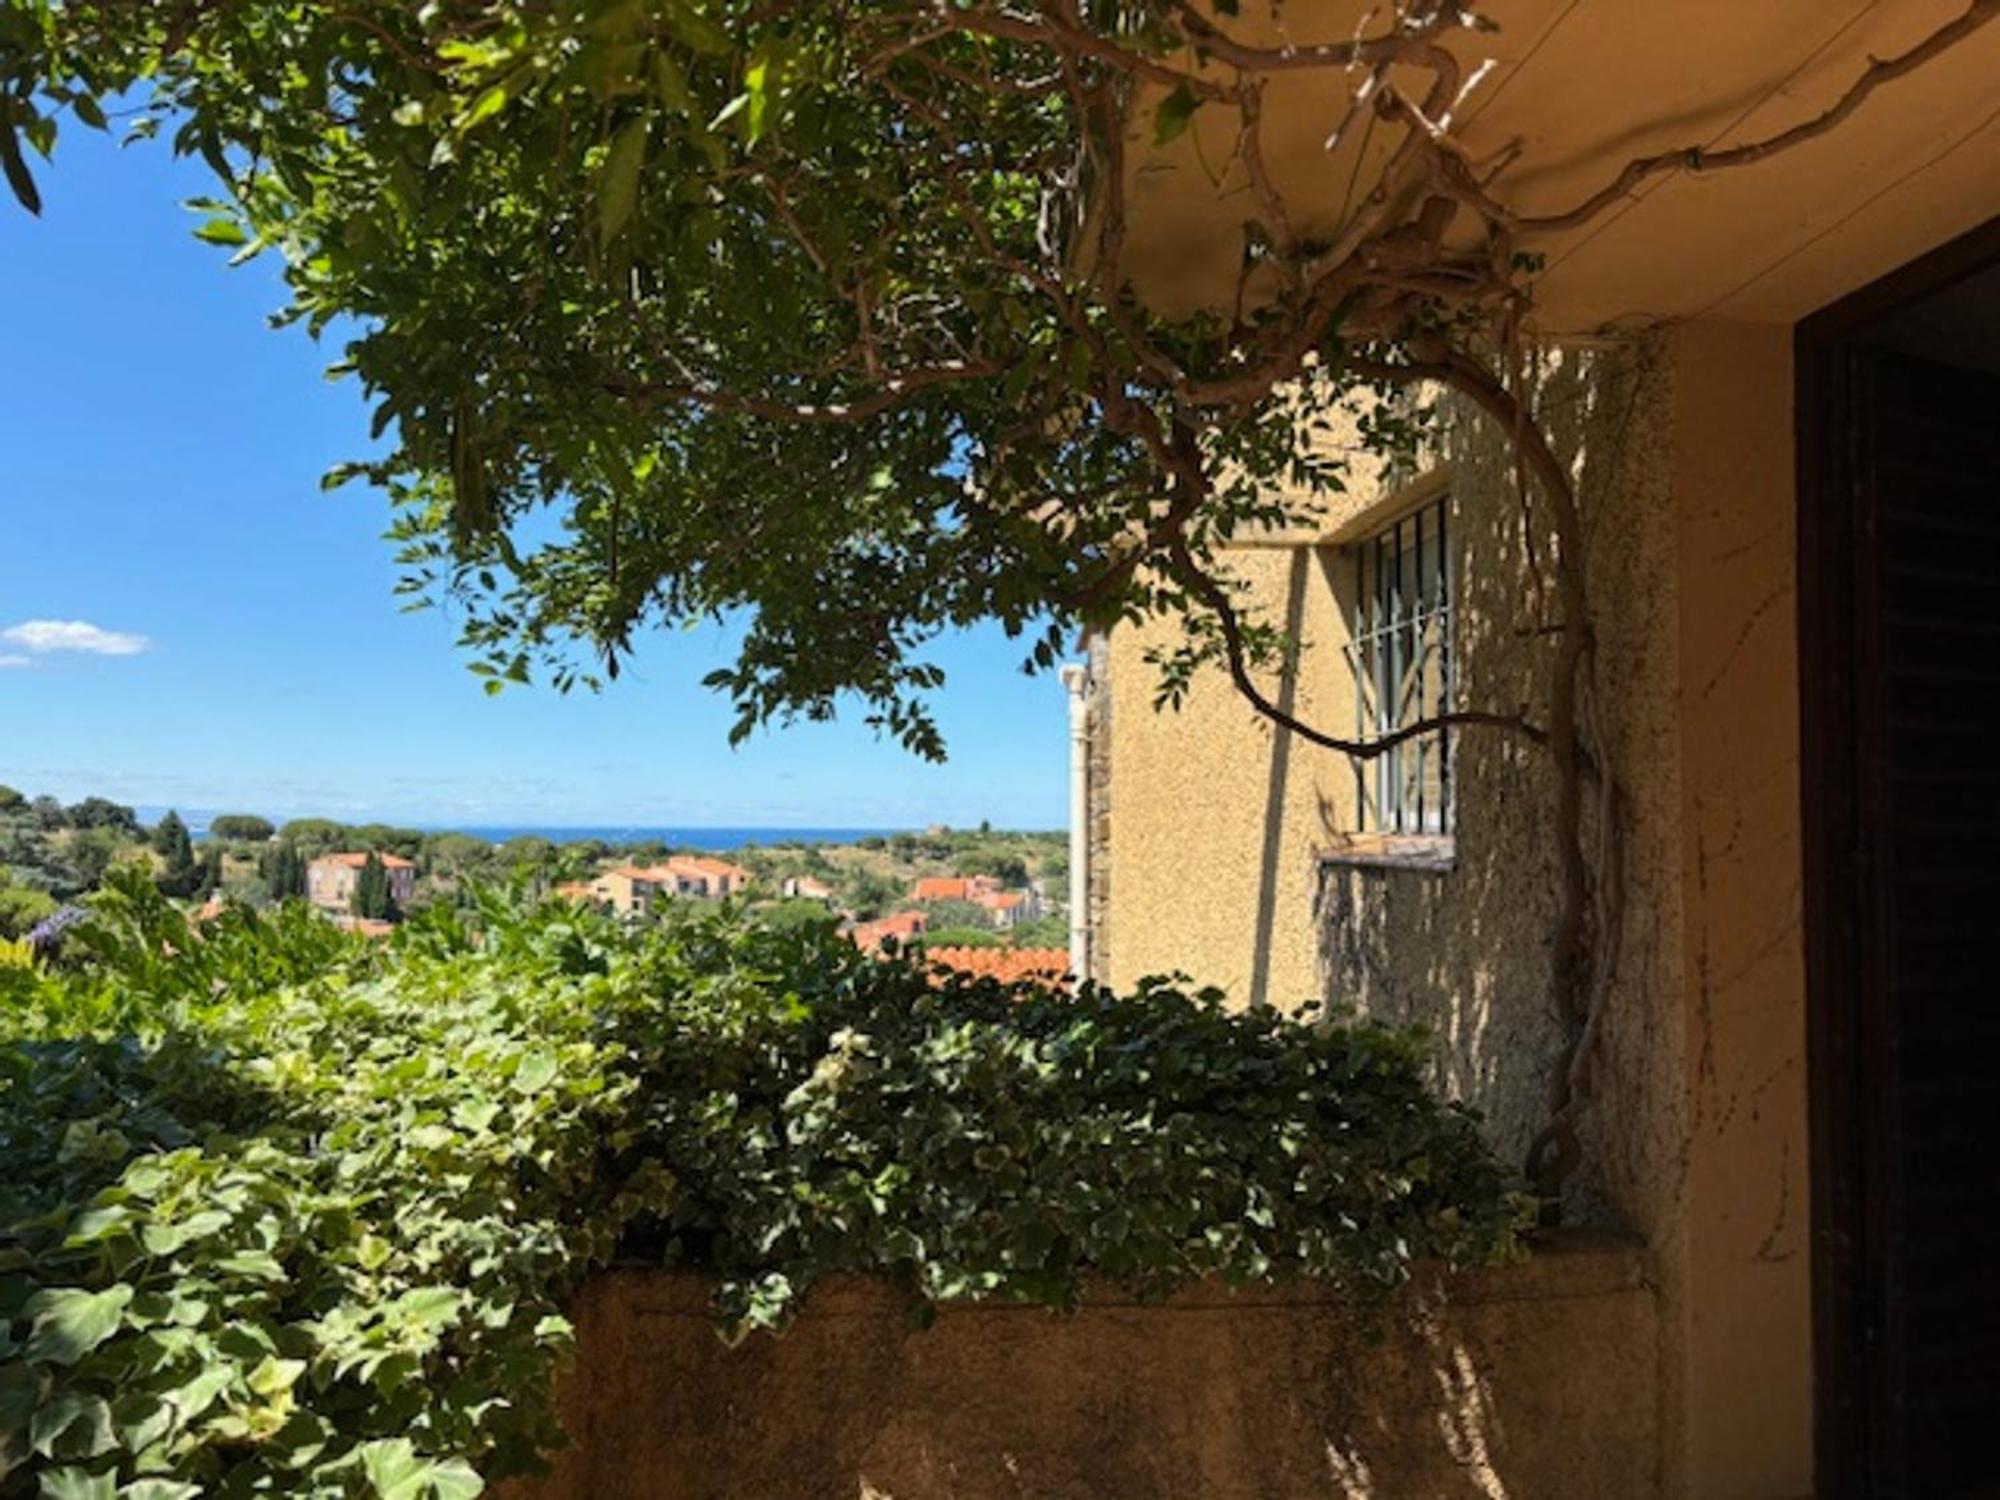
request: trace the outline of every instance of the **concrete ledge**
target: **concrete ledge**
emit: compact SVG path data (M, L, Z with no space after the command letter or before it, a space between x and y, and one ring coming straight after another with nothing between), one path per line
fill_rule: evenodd
M839 1278L817 1288L788 1331L728 1348L714 1335L703 1279L648 1270L612 1271L579 1297L580 1361L565 1390L565 1418L576 1441L546 1481L506 1489L521 1500L990 1500L1242 1500L1641 1497L1657 1494L1656 1312L1639 1251L1623 1240L1567 1235L1522 1264L1455 1278L1427 1274L1375 1315L1311 1282L1249 1288L1195 1287L1161 1304L1095 1297L1071 1317L1004 1303L952 1304L926 1332L911 1329L899 1291L869 1278Z

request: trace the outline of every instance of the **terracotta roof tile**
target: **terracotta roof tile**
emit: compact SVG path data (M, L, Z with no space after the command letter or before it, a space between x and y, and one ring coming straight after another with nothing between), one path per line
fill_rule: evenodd
M978 977L990 977L1005 983L1036 981L1066 989L1069 981L1069 956L1066 950L1055 948L942 947L925 950L931 964Z
M744 882L751 877L747 869L723 860L700 856L673 856L666 863L670 868L713 877L724 877Z
M886 938L894 938L901 945L927 928L929 919L926 913L907 910L878 920L857 923L848 929L848 937L859 947L867 951L879 949Z

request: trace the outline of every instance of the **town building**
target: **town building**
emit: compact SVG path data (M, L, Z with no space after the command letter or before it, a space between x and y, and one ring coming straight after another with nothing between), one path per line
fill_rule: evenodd
M345 913L351 911L360 875L369 857L368 853L348 851L325 854L310 861L307 867L307 898L310 904L325 910ZM386 872L391 898L398 908L407 907L413 897L416 867L413 861L387 853L376 855Z
M847 937L865 951L878 951L888 942L893 942L899 947L906 946L924 933L930 924L926 912L912 910L893 914L879 919L853 923L847 930Z

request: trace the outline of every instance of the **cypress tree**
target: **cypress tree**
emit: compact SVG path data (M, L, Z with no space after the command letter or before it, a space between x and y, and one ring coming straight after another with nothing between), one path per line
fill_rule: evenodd
M155 881L162 893L175 897L187 897L194 893L202 878L202 868L196 860L187 828L176 812L170 810L155 828L152 837L153 848L163 856L164 867Z
M381 920L390 919L395 912L386 868L378 854L371 851L367 856L356 883L351 909L358 917Z
M306 893L306 867L304 857L291 841L282 841L268 850L260 862L260 873L274 902L303 897Z

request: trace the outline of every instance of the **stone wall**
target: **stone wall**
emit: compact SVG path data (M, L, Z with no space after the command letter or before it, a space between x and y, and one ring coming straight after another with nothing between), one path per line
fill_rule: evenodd
M701 1280L659 1272L617 1272L589 1286L577 1307L581 1354L564 1399L575 1443L543 1483L509 1487L514 1500L1361 1500L1643 1500L1657 1493L1656 1314L1637 1251L1622 1242L1573 1236L1524 1263L1453 1280L1430 1276L1373 1315L1315 1286L1194 1289L1160 1305L1096 1299L1069 1317L1006 1304L954 1304L920 1332L886 1284L847 1278L817 1290L788 1331L727 1347L715 1336Z

